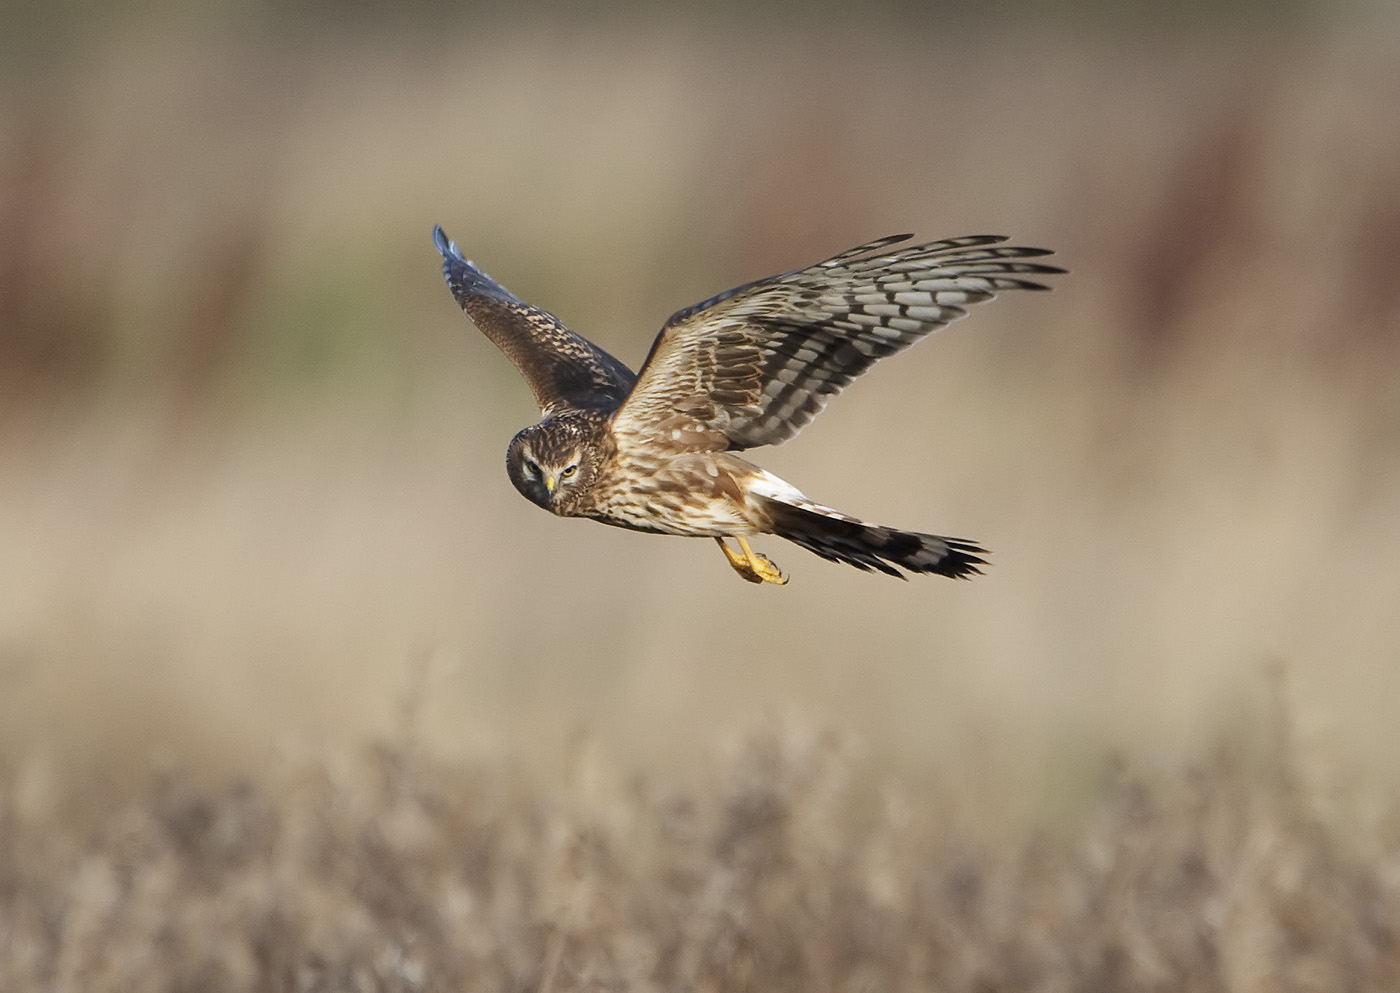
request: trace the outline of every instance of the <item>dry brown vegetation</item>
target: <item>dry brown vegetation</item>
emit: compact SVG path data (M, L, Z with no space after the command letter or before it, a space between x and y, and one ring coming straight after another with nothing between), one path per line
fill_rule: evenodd
M282 763L251 781L209 789L172 773L83 836L24 819L10 793L0 794L0 988L19 990L268 990L742 990L1155 991L1396 989L1400 984L1400 823L1366 836L1303 785L1286 741L1261 754L1234 743L1183 769L1151 774L1111 764L1085 829L997 840L966 819L956 791L914 793L877 777L846 740L785 725L747 738L702 785L680 789L623 775L581 741L565 788L541 792L510 767L428 761L409 740L366 753Z
M0 119L0 990L231 989L1352 990L1398 988L1395 700L1400 699L1400 128L1395 15L1360 4L1312 25L1236 24L1199 35L1093 34L976 19L902 27L636 22L479 24L357 33L114 18L62 59L5 63ZM989 575L967 584L883 581L765 542L794 583L779 591L738 583L712 547L554 520L518 500L500 469L507 439L536 413L513 371L451 306L427 236L436 221L505 284L635 364L669 311L721 289L898 229L934 237L994 229L1055 248L1073 272L1048 295L1000 301L860 383L797 440L758 459L824 502L891 524L968 535L994 549ZM1295 702L1261 709L1260 663L1285 662ZM1273 742L1260 711L1289 715L1289 742Z

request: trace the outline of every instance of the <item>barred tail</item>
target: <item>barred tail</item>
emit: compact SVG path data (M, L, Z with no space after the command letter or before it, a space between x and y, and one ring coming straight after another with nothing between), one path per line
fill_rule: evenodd
M771 532L795 543L828 560L846 563L866 571L873 570L906 579L897 566L913 573L930 573L956 578L968 578L979 573L986 550L969 541L895 529L866 523L817 505L802 506L767 498L763 507L772 520Z

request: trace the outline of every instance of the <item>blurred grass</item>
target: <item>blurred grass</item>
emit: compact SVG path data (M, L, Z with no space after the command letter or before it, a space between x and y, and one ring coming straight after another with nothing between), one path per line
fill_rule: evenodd
M509 763L446 763L425 757L409 722L390 743L370 750L283 757L252 779L212 788L173 770L85 835L33 819L12 779L0 795L0 983L10 989L158 990L703 989L1177 990L1392 989L1400 980L1395 823L1366 822L1301 777L1285 711L1275 709L1272 742L1262 751L1238 737L1207 749L1182 768L1147 770L1117 759L1101 775L1086 827L1072 834L1002 835L969 810L965 781L919 792L873 768L856 740L780 720L713 753L707 774L682 785L631 774L585 737L574 741L563 781L542 790Z
M753 983L778 968L751 951L770 936L815 983L1065 988L1036 976L1080 976L1081 988L1165 988L1186 973L1249 990L1300 955L1319 990L1337 968L1393 986L1393 845L1373 822L1350 835L1299 827L1249 765L1173 774L1232 728L1248 739L1262 661L1282 658L1296 681L1299 759L1373 803L1394 792L1400 632L1400 291L1393 272L1400 239L1400 50L1393 13L1356 6L1323 27L1265 23L1224 33L1112 34L963 18L901 29L643 20L333 30L320 37L175 17L104 26L53 68L10 68L0 115L0 748L7 775L9 947L14 984L102 986L92 949L144 942L169 923L271 935L213 966L176 937L174 957L136 965L210 989L300 968L381 970L419 925L393 901L470 917L482 891L453 880L470 853L532 880L531 855L620 817L595 878L544 866L475 952L426 938L433 976L486 975L581 986L583 962L656 961L659 976L705 976L704 948L750 948ZM711 547L550 519L517 498L501 471L506 441L537 414L509 363L466 323L444 290L427 232L436 221L502 282L635 365L669 312L716 291L899 229L934 237L991 230L1055 248L1073 271L1052 296L1003 300L859 384L793 444L757 456L820 500L882 522L972 536L994 549L991 571L976 583L888 582L766 544L795 582L781 591L739 584ZM859 828L805 826L771 843L781 868L731 905L706 860L727 833L756 832L705 779L715 738L790 710L854 733L871 754L860 776L906 784L908 814L870 813ZM614 790L589 815L560 814L557 767L582 730L654 790L694 798L680 852L627 865L620 854L668 830L661 805ZM434 674L414 732L423 756L406 814L372 788L281 781L379 775L362 744L395 726L404 685L424 666ZM1003 846L975 854L998 906L958 911L907 888L965 865L939 818L961 818ZM1143 950L1122 892L1165 893L1154 912L1243 930L1228 962L1209 932L1195 952ZM763 909L796 893L850 916L821 925L878 945L827 962ZM1100 777L1108 749L1165 774L1143 794L1165 806L1140 837ZM962 914L972 941L915 962L879 934L929 933ZM551 938L579 878L629 896ZM426 832L422 857L362 855L380 819ZM1152 877L1196 859L1175 845L1192 832L1234 838L1187 881ZM1090 825L1046 864L1021 827ZM822 859L876 843L901 848L881 870ZM669 942L636 921L678 928L693 916L718 930ZM774 769L836 760L778 741ZM403 883L369 911L360 904L375 872ZM333 756L296 772L284 756L305 746ZM253 771L248 788L227 794L205 784ZM152 762L183 770L152 796ZM233 886L248 902L198 903ZM443 894L413 888L441 869Z

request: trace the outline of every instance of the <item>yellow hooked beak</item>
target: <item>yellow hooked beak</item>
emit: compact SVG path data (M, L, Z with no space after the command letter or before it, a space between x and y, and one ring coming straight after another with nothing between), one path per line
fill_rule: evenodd
M552 495L556 489L557 481L557 476L554 474L546 474L543 481L548 494Z

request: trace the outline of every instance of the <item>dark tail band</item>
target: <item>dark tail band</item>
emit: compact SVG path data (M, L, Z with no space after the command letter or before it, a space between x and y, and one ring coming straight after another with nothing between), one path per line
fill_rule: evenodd
M980 574L986 550L967 540L897 530L776 501L769 501L767 508L771 515L773 533L831 561L842 562L867 571L873 570L906 579L900 569L913 573L942 575L952 578L966 578Z

